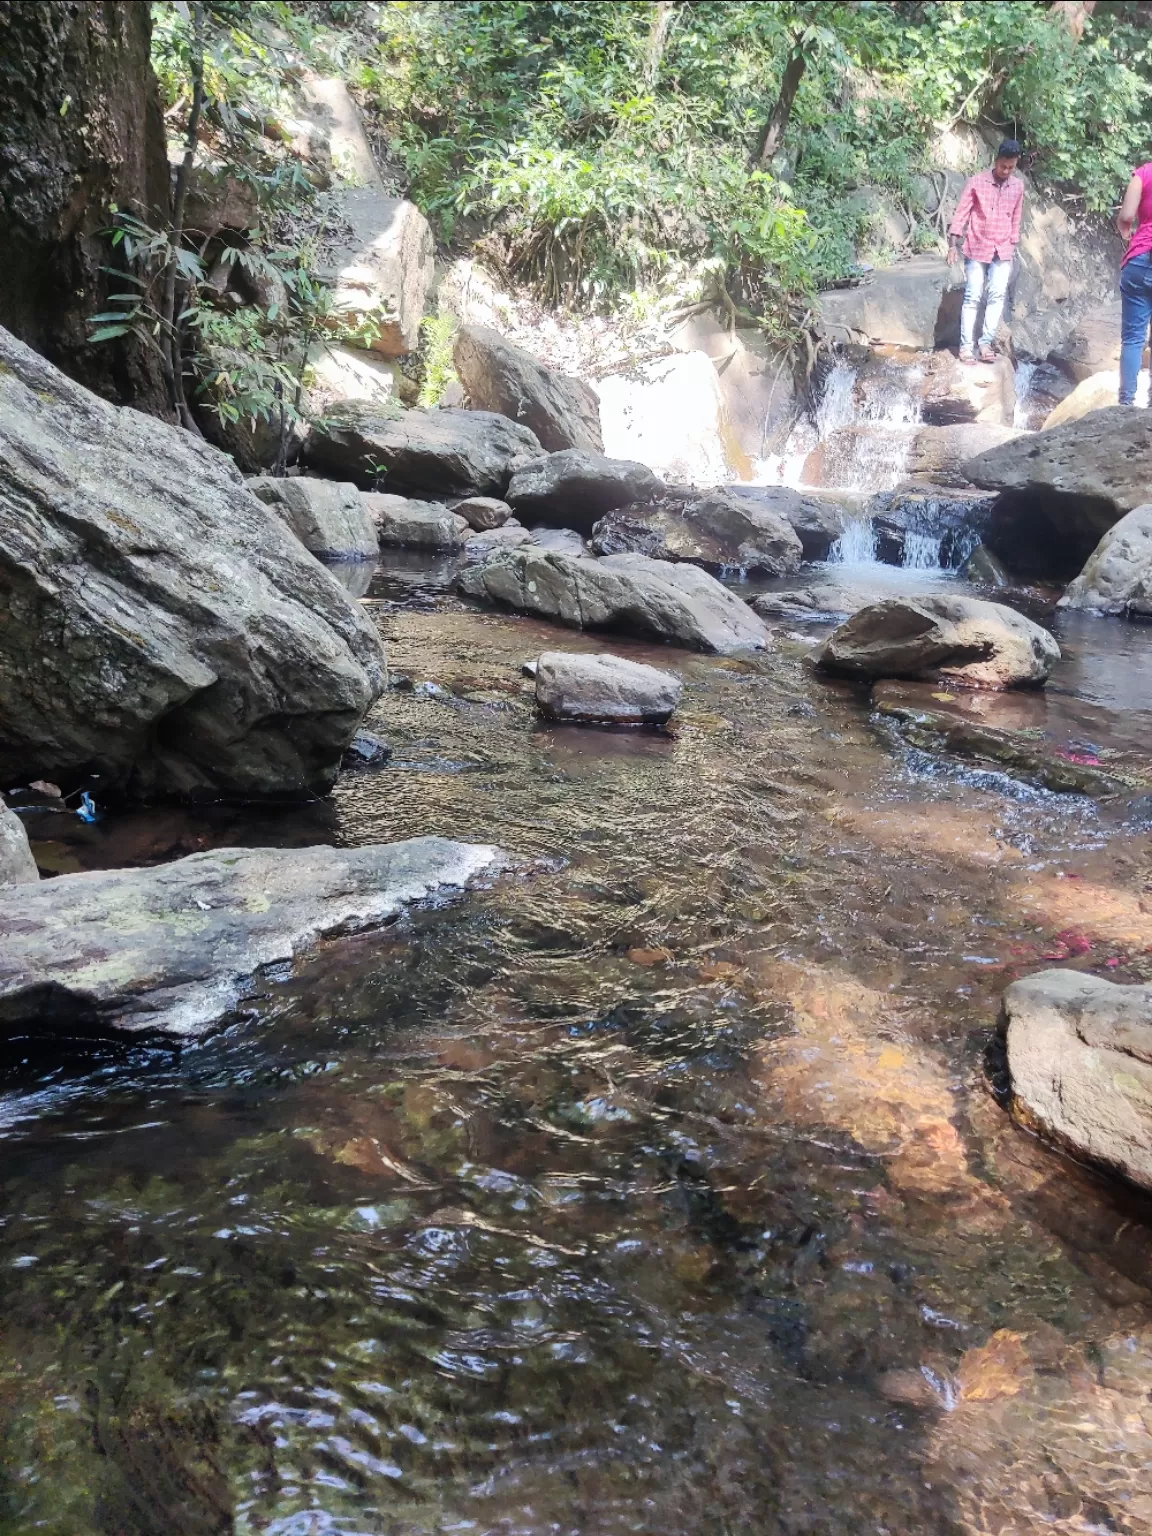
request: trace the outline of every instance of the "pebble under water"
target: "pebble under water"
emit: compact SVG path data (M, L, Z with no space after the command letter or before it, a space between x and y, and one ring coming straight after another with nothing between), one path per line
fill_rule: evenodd
M388 768L346 774L329 805L256 816L230 810L109 817L94 827L46 814L33 830L44 865L60 870L168 858L216 843L385 841L428 833L499 844L527 861L517 875L381 933L333 943L252 998L247 1017L196 1050L11 1063L4 1096L0 1317L0 1531L68 1536L443 1536L460 1531L522 1536L1147 1533L1152 1524L1152 1203L1075 1165L1013 1124L997 1098L996 1000L1010 978L1059 962L1122 980L1152 980L1152 819L1133 804L1054 794L907 749L872 720L866 691L815 677L804 660L819 635L777 626L775 650L757 659L714 659L467 609L443 590L440 568L413 560L372 588L393 671L416 686L390 690L368 721L395 746ZM670 732L542 726L520 663L557 644L682 668L686 700ZM1147 677L1148 631L1079 625L1048 694L1052 731L1149 741L1152 703L1129 678Z

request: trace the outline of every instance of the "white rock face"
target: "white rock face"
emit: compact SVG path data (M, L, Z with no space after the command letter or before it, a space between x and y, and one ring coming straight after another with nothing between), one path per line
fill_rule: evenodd
M703 351L691 351L645 363L631 374L610 376L597 382L605 454L612 458L637 460L649 466L665 481L707 486L728 480L748 466L728 428L727 413L714 364Z
M1050 632L1005 605L961 597L927 596L889 600L864 606L830 636L817 657L821 667L859 677L939 677L969 686L998 689L1044 682L1061 653Z
M342 79L309 77L303 85L314 109L326 117L336 181L339 220L346 228L317 270L335 282L337 308L349 320L375 329L370 349L386 356L397 356L415 350L434 267L434 242L429 225L413 203L386 193L357 111Z
M1129 602L1152 599L1152 502L1132 510L1105 534L1078 577L1071 583L1060 602L1060 606L1113 614L1123 612Z
M663 670L605 653L591 654L556 651L543 653L536 659L536 703L543 714L559 720L582 720L632 724L665 722L675 710L682 692L681 679Z
M1080 972L1051 969L1012 983L1004 993L1003 1006L1012 1089L1022 1118L1072 1150L1079 1157L1098 1163L1146 1189L1152 1189L1152 987L1123 986Z
M347 346L318 343L310 354L313 383L309 391L309 400L314 413L323 414L336 405L351 401L362 401L375 406L383 406L399 400L402 377L399 364L378 354Z

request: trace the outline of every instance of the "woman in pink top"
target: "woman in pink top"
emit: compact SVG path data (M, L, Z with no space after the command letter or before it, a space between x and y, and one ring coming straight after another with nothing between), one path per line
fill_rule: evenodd
M1152 319L1152 161L1139 167L1133 174L1123 199L1117 219L1119 231L1129 242L1122 264L1120 283L1122 299L1122 339L1119 402L1127 406L1134 403L1138 377Z

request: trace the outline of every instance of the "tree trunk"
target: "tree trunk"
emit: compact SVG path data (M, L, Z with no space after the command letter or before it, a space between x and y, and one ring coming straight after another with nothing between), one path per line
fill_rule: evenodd
M776 105L764 129L753 158L755 163L761 166L768 165L779 148L789 122L795 99L806 68L807 55L798 48L791 56L784 72Z
M1096 0L1054 0L1049 9L1053 15L1064 24L1071 35L1078 42L1082 38L1088 18L1095 11Z
M655 0L646 51L645 68L645 79L649 87L653 85L657 77L669 34L675 17L675 0Z
M169 182L164 127L156 81L150 65L150 6L127 0L0 0L0 205L4 246L0 277L0 323L80 382L107 398L172 418L158 353L132 336L92 345L88 317L105 309L109 291L125 287L102 269L114 261L107 234L114 204L159 227L168 220Z

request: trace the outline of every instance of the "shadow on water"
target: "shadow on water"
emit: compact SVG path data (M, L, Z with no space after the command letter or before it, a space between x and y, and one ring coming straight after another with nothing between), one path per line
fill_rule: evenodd
M0 1530L386 1536L449 1532L920 1533L1147 1531L1152 1258L1148 1201L1106 1185L1014 1127L988 1089L983 1061L1005 981L1060 959L1124 980L1149 977L1148 846L1112 809L892 750L875 735L860 691L816 679L786 625L765 658L718 660L627 641L565 635L572 648L611 650L683 671L685 703L668 733L541 727L519 664L558 638L548 626L438 601L414 564L376 611L410 689L390 692L369 722L395 745L395 766L340 782L328 834L346 845L433 832L497 843L544 861L539 870L375 934L328 945L293 973L254 986L246 1020L193 1050L50 1067L32 1062L0 1103L5 1141L0 1411L9 1448ZM1112 708L1088 641L1056 683L1076 708ZM184 835L139 823L130 846L163 859ZM316 840L291 814L282 835Z

